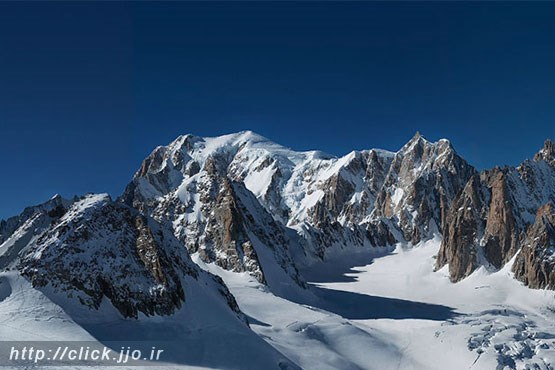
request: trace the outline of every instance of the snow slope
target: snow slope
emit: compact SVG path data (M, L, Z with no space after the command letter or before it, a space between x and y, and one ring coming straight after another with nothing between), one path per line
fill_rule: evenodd
M214 265L201 265L222 277L238 301L240 307L250 318L252 328L269 343L304 369L416 369L420 370L469 369L485 370L500 369L552 369L555 362L555 299L553 291L531 290L512 278L509 266L496 273L489 273L483 268L459 283L450 283L446 268L434 273L433 268L440 242L437 238L410 249L400 246L391 254L377 257L361 254L303 271L313 285L320 300L312 307L276 297L247 275L233 274Z
M555 300L553 291L531 290L512 278L509 265L497 273L489 273L483 268L456 285L450 282L445 268L438 272L433 272L434 259L441 241L435 239L413 249L398 247L394 254L375 260L372 264L360 267L345 276L355 277L355 281L348 282L324 283L319 285L331 289L412 301L419 301L453 308L453 314L446 320L403 319L385 318L356 320L356 325L367 330L380 330L388 333L393 342L404 347L402 356L399 360L399 367L405 369L479 369L528 368L549 369L555 361ZM410 310L402 310L409 315Z
M53 301L49 295L33 288L29 282L14 272L5 272L0 274L0 341L75 341L98 342L116 350L113 343L138 346L137 342L148 348L152 345L164 349L163 361L157 363L157 368L166 369L189 369L194 368L221 369L297 369L294 364L256 335L215 297L205 288L191 280L186 285L186 293L192 299L173 315L148 317L141 315L138 320L124 318L106 299L98 310L92 310L70 299ZM114 367L120 369L126 367Z

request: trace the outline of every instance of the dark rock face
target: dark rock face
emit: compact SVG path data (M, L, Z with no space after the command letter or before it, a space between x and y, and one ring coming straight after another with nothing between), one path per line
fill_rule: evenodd
M355 190L354 186L339 175L333 175L321 185L324 192L323 200L317 204L314 212L313 223L317 225L325 220L332 220L338 217Z
M536 216L536 221L529 230L520 252L516 258L513 269L516 278L523 282L531 288L544 288L555 289L555 208L552 203L548 203L539 209Z
M542 150L535 156L533 161L526 161L516 168L495 168L481 173L479 179L473 178L461 193L455 199L454 205L448 213L443 230L444 237L438 257L437 268L449 264L451 281L458 281L472 273L478 266L485 265L499 269L515 256L519 248L521 250L514 267L517 277L534 287L541 287L546 278L534 277L539 271L538 253L524 246L528 244L536 245L530 239L530 232L536 233L534 237L540 238L542 232L547 233L548 227L536 226L538 219L536 213L542 206L555 200L555 168L553 158L553 144L548 140ZM549 265L542 265L546 270Z
M476 245L479 237L485 228L485 224L483 212L484 204L489 200L489 194L485 193L481 185L479 176L477 175L472 177L463 190L453 203L451 209L447 214L443 230L443 238L442 243L437 260L437 267L440 268L449 263L449 268L450 276L452 281L457 281L471 273L478 266L477 255L479 251Z
M217 177L212 177L210 184L213 188L207 189L206 196L203 200L205 204L215 204L214 208L207 206L203 206L202 213L206 220L203 238L204 242L202 246L196 245L189 251L194 252L199 251L202 260L209 263L214 262L225 269L237 272L249 271L260 282L265 283L264 275L257 254L249 237L243 214L243 207L230 180L224 177L220 183ZM214 194L215 198L208 195Z
M517 249L518 245L518 236L520 232L514 216L512 204L514 203L510 197L505 175L502 171L496 171L490 184L491 197L484 239L485 242L484 249L486 259L496 268L500 268L513 256Z

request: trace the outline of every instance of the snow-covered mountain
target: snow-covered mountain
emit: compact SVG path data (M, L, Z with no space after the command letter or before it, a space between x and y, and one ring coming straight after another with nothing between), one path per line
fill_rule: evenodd
M214 262L218 265L235 272L247 272L274 289L279 290L285 285L303 288L305 283L300 276L291 255L291 248L299 248L299 238L273 217L259 202L244 182L240 182L228 175L228 168L243 146L256 143L250 138L258 138L253 134L246 133L209 139L203 139L191 136L181 137L166 147L159 147L146 159L121 198L122 202L172 227L175 235L187 248L190 253L197 253L204 262Z
M164 337L157 324L169 329L174 344L187 343L193 350L168 360L171 364L225 368L368 368L369 358L379 358L381 368L395 368L401 364L417 369L436 368L424 355L408 352L398 327L387 320L416 320L413 329L435 330L434 338L446 335L472 354L446 351L462 358L465 365L486 369L494 362L544 367L555 352L542 338L513 337L511 347L492 337L510 329L500 329L486 339L468 330L496 319L495 306L515 311L521 296L533 299L523 316L510 314L505 323L523 336L534 325L544 326L551 314L547 299L521 286L512 276L532 288L555 288L555 148L550 140L534 157L515 168L499 168L478 172L459 155L447 139L430 142L418 133L397 152L375 149L353 152L338 158L318 151L296 152L249 131L209 138L186 135L154 150L143 162L122 195L114 201L106 194L91 194L66 200L59 196L0 223L0 327L13 321L29 332L49 328L49 323L34 323L21 309L33 304L47 307L35 315L55 317L63 335L102 341L126 332L147 339ZM476 290L492 285L504 292L493 297ZM432 346L440 345L437 339L409 337ZM0 338L13 340L19 338L12 329ZM445 331L428 321L455 326ZM455 308L465 312L467 319L459 319ZM555 337L555 328L541 334ZM258 356L239 355L245 349ZM451 290L458 298L448 297Z
M296 152L249 131L205 139L191 135L181 136L167 146L159 147L145 160L122 196L121 201L162 222L171 223L175 236L186 245L190 253L198 253L203 261L212 262L231 271L247 271L278 293L284 285L305 287L299 268L354 249L392 246L400 242L415 245L436 235L444 236L436 268L449 264L453 282L467 276L480 266L499 269L517 253L538 209L555 198L555 167L553 144L549 140L533 160L527 160L517 168L496 168L479 173L457 154L450 142L444 139L431 143L418 133L397 152L378 150L354 151L339 158L316 151Z
M418 134L396 153L379 150L352 152L340 159L317 151L295 152L249 131L213 138L203 138L190 135L180 137L165 147L158 147L143 163L122 197L123 201L162 222L171 222L176 236L186 244L191 253L199 253L205 262L214 262L231 271L248 271L262 281L268 281L270 288L283 281L283 277L266 277L268 271L286 273L296 284L304 286L295 265L311 264L343 249L391 246L401 241L415 244L431 237L442 229L446 213L456 195L475 172L455 151L447 140L431 143Z

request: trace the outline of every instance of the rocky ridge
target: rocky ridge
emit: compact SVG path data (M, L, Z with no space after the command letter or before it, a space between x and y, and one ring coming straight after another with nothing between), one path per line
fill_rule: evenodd
M523 279L524 276L535 275L528 270L539 261L522 264L529 257L526 245L530 244L530 233L534 233L537 238L541 232L547 232L546 228L535 224L539 221L537 213L555 200L555 162L552 142L548 140L543 148L535 155L533 160L527 160L517 167L496 168L482 172L479 176L474 176L456 198L447 218L443 231L443 239L437 262L438 269L449 264L451 280L457 281L467 276L480 266L498 270L518 254L514 270L519 277L532 287L545 286L545 282L535 279ZM555 281L550 281L551 286Z
M520 280L532 288L543 288L555 289L555 208L551 202L539 208L537 213L535 222L529 229L520 251L516 258L513 268L516 278Z

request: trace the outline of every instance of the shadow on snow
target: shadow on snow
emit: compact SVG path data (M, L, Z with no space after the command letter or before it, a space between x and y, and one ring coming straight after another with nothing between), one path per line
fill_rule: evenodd
M386 297L368 295L366 294L333 289L317 286L323 283L345 283L357 281L357 274L362 273L361 267L370 265L375 261L373 259L396 253L384 251L384 253L359 253L341 258L334 258L332 262L322 262L305 269L301 272L311 284L311 289L318 298L317 307L321 309L335 313L347 319L355 319L359 320L370 319L418 319L440 321L452 319L459 314L452 308L447 306Z
M313 289L321 301L319 308L332 312L348 319L364 320L373 319L418 319L439 321L443 321L451 319L458 315L453 309L447 306L426 303L393 298L383 297L317 287Z

